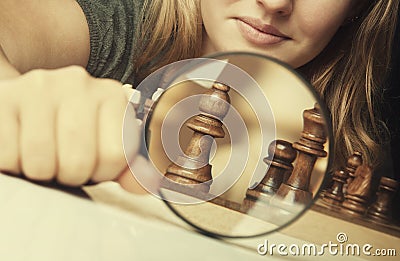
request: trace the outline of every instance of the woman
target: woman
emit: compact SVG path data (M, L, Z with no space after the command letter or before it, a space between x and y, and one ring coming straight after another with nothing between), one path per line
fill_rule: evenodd
M346 158L354 151L360 151L364 156L366 162L376 167L380 164L382 153L382 146L387 140L386 128L380 121L380 107L386 78L389 72L391 52L398 10L398 1L305 1L301 2L281 0L277 1L218 1L202 0L201 5L202 17L180 16L175 20L168 16L175 17L175 10L201 8L188 5L194 1L182 1L176 6L171 5L169 10L158 1L153 1L142 27L140 39L150 39L137 53L137 71L145 74L157 68L159 64L172 62L171 57L188 58L214 51L246 50L261 53L275 57L297 68L311 81L330 109L334 133L336 167L344 166ZM265 27L266 31L270 30L268 23L276 26L281 32L276 33L284 40L276 44L264 44L263 41L281 41L277 39L265 39L261 36L256 36L245 26L254 23L257 29ZM160 11L165 19L161 22L163 30L155 30L156 36L151 30ZM171 46L152 68L146 64L155 59L163 46ZM173 29L179 24L189 24L188 28L177 30ZM263 17L266 25L256 20L252 16ZM152 32L152 37L145 38L147 32ZM243 31L249 31L249 36L243 35ZM177 13L194 13L186 10ZM173 35L174 41L165 35ZM166 21L176 21L169 25ZM154 40L163 38L164 42ZM202 20L205 27L199 25Z
M124 82L139 82L151 72L164 65L181 59L196 57L218 51L246 50L273 56L295 67L309 78L328 105L331 113L335 135L335 165L342 166L346 156L354 150L362 151L368 164L378 165L384 130L378 116L380 94L390 62L390 56L398 5L396 0L377 1L339 0L312 1L278 0L196 0L144 1L142 17L138 13L140 1L94 1L90 2L66 0L20 4L16 1L7 0L0 3L1 45L4 52L1 65L5 72L3 78L15 77L19 73L25 74L0 82L0 117L3 123L0 128L0 144L9 149L0 151L0 169L12 173L22 173L34 180L49 180L55 178L62 184L77 186L90 180L99 181L115 179L122 173L127 173L120 137L123 111L126 103L122 90L115 81L93 78L76 68L63 68L70 64L84 66L93 76L117 79ZM62 68L48 71L32 70L37 68ZM137 147L137 139L132 138L132 148ZM30 27L34 21L40 21L40 26ZM22 10L31 14L21 17ZM134 157L136 150L132 150L130 157ZM136 37L132 42L133 30ZM129 57L133 50L133 60Z

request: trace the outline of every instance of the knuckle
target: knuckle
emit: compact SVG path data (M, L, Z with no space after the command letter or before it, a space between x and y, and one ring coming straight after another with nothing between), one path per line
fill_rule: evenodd
M75 65L71 65L69 66L64 68L63 70L65 70L65 71L73 74L85 76L89 76L89 74L86 70L86 69L81 66Z
M72 66L65 68L65 70L61 72L64 74L65 72L66 76L67 77L68 77L74 81L79 82L79 81L86 82L91 78L90 74L82 67L78 66Z
M127 100L125 92L122 88L116 87L114 91L113 89L113 94L115 99L121 102L126 103Z
M105 86L109 86L111 88L118 87L122 87L122 84L118 81L114 79L106 78L104 79L98 79L96 80L101 81L101 83Z
M84 68L80 66L73 65L71 66L59 69L55 71L55 77L53 82L57 83L61 79L65 79L64 84L68 84L70 89L77 89L75 88L81 89L85 87L88 88L87 83L92 77Z
M38 88L42 89L46 85L48 76L43 69L37 69L27 73L25 76L26 76L26 80L29 81L30 85L30 87L25 89L27 90L26 91L36 92ZM23 86L23 83L22 85L19 86Z
M109 97L113 98L118 97L125 97L123 87L122 89L122 84L116 80L112 79L95 79L95 80L92 85L96 87L96 89L100 89L107 93Z

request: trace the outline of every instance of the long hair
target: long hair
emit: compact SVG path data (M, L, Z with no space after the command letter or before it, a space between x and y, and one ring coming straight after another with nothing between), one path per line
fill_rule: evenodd
M327 105L331 115L334 137L335 150L334 155L334 168L341 167L345 164L346 158L355 151L361 152L365 162L375 167L379 163L382 147L387 138L385 126L381 121L379 105L382 101L382 97L385 81L390 65L390 60L399 4L399 0L364 0L359 2L363 5L356 21L350 21L342 26L322 53L306 65L299 69L315 87ZM136 44L137 48L134 57L137 79L141 80L150 73L166 64L183 59L201 56L202 36L202 24L200 13L199 0L145 0L143 17L136 35Z
M397 21L399 0L376 0L374 1L365 1L364 6L354 21L350 21L341 27L325 50L313 61L301 68L315 87L327 105L330 111L334 135L335 153L335 166L344 166L346 158L355 150L362 153L364 161L374 167L378 166L383 154L382 148L388 141L388 132L381 118L381 106L383 102L383 93L391 62L392 45L394 41L395 27Z
M202 30L202 22L199 5L200 1L196 0L144 0L142 15L142 19L137 28L135 38L135 44L136 48L134 54L135 76L137 81L139 82L151 73L161 67L170 63L185 59L201 56Z

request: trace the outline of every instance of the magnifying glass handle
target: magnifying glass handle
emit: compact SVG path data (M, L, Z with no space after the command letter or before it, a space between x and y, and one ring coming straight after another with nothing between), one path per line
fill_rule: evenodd
M126 90L129 97L129 103L134 107L136 114L136 118L138 122L141 129L143 129L143 122L149 117L151 117L151 114L155 106L155 104L163 93L165 89L159 88L152 94L151 99L142 96L142 94L139 90L133 89L132 85L128 84L122 85ZM148 138L150 137L150 129L146 133L142 132L141 136L142 135L140 144L139 153L147 159L148 157L148 153L146 141L148 142Z

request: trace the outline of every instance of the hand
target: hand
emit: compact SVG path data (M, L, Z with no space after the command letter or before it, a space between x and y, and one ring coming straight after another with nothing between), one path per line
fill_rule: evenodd
M89 181L98 182L116 179L126 168L126 163L122 142L122 130L125 111L128 108L127 119L130 136L129 144L125 144L128 159L133 159L137 152L139 140L139 129L136 122L134 110L128 106L128 100L119 82L108 79L96 79L92 77L81 67L74 66L55 70L35 70L13 79L0 81L0 171L8 172L17 175L22 173L28 178L35 181L45 181L56 179L59 183L70 186L78 186Z

